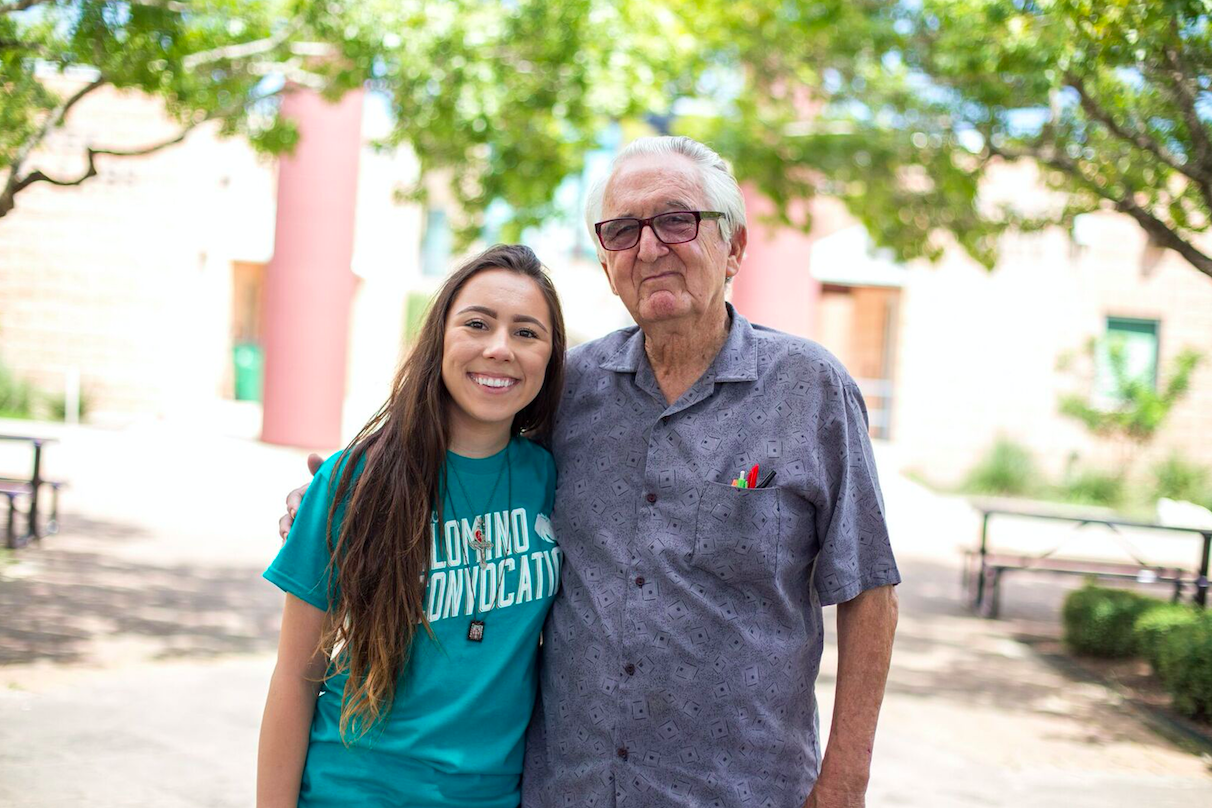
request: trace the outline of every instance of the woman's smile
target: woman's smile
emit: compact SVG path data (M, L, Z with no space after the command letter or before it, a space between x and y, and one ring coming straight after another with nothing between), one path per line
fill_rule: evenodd
M505 392L509 392L517 386L519 380L511 376L469 372L468 376L476 385L485 388L484 392L494 396Z

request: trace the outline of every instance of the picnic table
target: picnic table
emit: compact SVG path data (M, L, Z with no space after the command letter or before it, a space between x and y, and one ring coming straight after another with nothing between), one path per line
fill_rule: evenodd
M23 442L30 444L33 451L32 469L29 477L0 477L0 496L7 497L8 505L6 543L9 548L17 548L31 541L40 541L43 536L58 532L58 494L63 482L45 479L42 472L43 446L57 442L57 438L7 434L0 434L0 441ZM39 505L41 490L45 485L51 487L52 505L49 520L43 525L39 515ZM16 526L17 502L18 498L26 498L28 502L25 534L18 535Z
M1001 503L976 500L970 502L983 517L978 549L966 551L963 586L972 608L984 617L997 617L1000 605L1000 582L1009 571L1029 571L1057 574L1092 576L1100 578L1134 580L1143 583L1173 584L1173 600L1177 602L1189 586L1193 588L1193 601L1202 608L1206 607L1209 584L1209 566L1212 553L1212 527L1183 526L1127 519L1111 515L1078 514L1052 510L1011 507ZM1039 553L1012 552L990 548L989 527L991 519L999 516L1072 523L1078 528L1099 524L1118 534L1121 528L1199 535L1203 542L1195 565L1158 564L1130 552L1131 562L1117 562L1057 555L1058 548Z

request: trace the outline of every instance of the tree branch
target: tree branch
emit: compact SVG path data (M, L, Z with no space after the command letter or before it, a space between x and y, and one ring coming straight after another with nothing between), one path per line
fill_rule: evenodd
M1212 173L1197 164L1193 166L1189 160L1184 162L1171 152L1142 131L1130 131L1118 123L1090 94L1081 78L1070 73L1065 79L1078 93L1082 109L1092 118L1100 122L1118 138L1151 154L1167 166L1195 182L1209 207L1212 208Z
M1016 152L995 146L990 143L988 147L991 153L1008 160L1035 159L1066 174L1099 197L1112 203L1116 210L1133 218L1156 244L1175 251L1197 269L1212 278L1212 257L1202 252L1142 206L1135 202L1133 190L1125 184L1122 194L1114 194L1086 175L1077 164L1067 159L1053 149L1049 149L1047 153L1034 151Z
M1130 189L1126 189L1128 192L1123 199L1114 202L1117 210L1134 218L1156 244L1176 251L1194 267L1212 278L1212 257L1202 252L1175 232L1171 228L1133 200Z
M299 28L301 24L299 20L292 20L276 33L269 37L263 39L229 45L188 55L181 61L184 67L191 70L201 65L226 60L240 59L273 51L287 41Z
M279 72L288 81L321 92L327 85L327 81L323 76L306 70L301 66L303 62L297 57L284 62L258 63L250 66L250 73L263 76Z
M1173 84L1173 95L1182 113L1183 118L1191 137L1195 160L1205 172L1212 173L1212 146L1197 109L1197 98L1189 83L1189 72L1177 45L1161 48L1169 68L1169 77ZM1172 32L1176 40L1181 43L1176 20L1171 20Z
M28 51L39 54L45 54L46 50L44 45L9 39L0 39L0 50L21 50Z
M225 116L221 115L207 117L195 123L190 124L184 127L173 137L146 147L128 150L107 149L88 147L90 155L104 155L122 157L144 156L182 142L193 130L203 123Z
M131 5L136 5L154 8L161 8L179 13L185 13L191 10L189 4L175 0L130 0Z
M0 3L0 14L16 13L41 4L52 2L52 0L14 0L14 2Z
M84 174L74 180L59 180L51 177L38 170L32 172L17 182L11 194L14 196L29 186L38 182L44 181L56 186L67 187L80 185L89 178L98 175L94 160L96 152L90 147L87 151L87 168ZM0 212L7 213L8 211L0 207Z
M43 123L38 132L23 144L9 163L9 172L3 189L0 193L0 218L13 209L15 194L19 191L18 185L22 182L18 178L21 169L32 150L42 143L53 128L61 124L66 115L74 105L87 95L108 83L108 78L101 76L84 86L53 110Z
M96 156L134 157L147 155L182 142L190 132L205 123L230 117L250 105L289 91L289 88L283 88L248 99L213 112L183 127L176 135L151 145L134 149L114 149L86 147L87 166L83 174L73 180L63 180L52 177L39 170L32 171L20 180L16 179L19 166L15 162L11 167L6 186L0 197L0 219L14 208L14 198L17 193L38 182L43 182L62 187L78 186L98 173L95 160Z
M56 186L65 187L76 186L98 174L95 161L96 156L101 155L124 157L145 156L181 142L199 125L214 118L209 116L203 120L187 125L173 137L146 147L128 150L109 149L86 147L87 168L81 176L74 180L60 180L49 176L38 170L33 171L16 183L13 195L38 182L46 182Z
M24 144L13 159L12 165L16 166L24 161L30 152L43 141L53 128L60 125L67 114L75 105L87 95L108 83L108 79L102 75L83 86L51 112L35 136Z

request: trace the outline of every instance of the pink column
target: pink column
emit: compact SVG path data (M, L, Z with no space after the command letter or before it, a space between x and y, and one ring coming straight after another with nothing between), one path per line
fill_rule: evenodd
M804 337L815 338L816 317L821 285L809 272L810 249L813 241L807 234L788 228L776 228L762 223L761 219L772 210L771 202L748 185L743 187L749 224L747 256L733 282L732 301L737 310L752 322L764 325Z
M283 99L282 114L297 123L301 137L294 154L279 161L275 250L266 272L264 322L265 363L262 440L270 443L329 449L340 445L350 314L355 278L351 270L363 101L362 91L349 92L339 103L329 103L312 91L300 88Z

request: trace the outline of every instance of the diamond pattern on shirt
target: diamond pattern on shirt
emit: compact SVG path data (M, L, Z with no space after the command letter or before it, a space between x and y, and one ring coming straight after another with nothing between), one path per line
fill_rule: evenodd
M861 395L838 361L814 343L750 324L729 307L733 322L726 343L705 375L672 406L664 401L643 351L643 335L633 327L570 351L567 382L553 445L559 477L553 521L565 553L562 587L545 629L540 699L529 734L522 794L524 806L797 806L803 803L820 766L814 687L822 651L821 606L850 599L865 589L900 582L886 528ZM728 483L754 464L777 473L770 488L737 490Z

